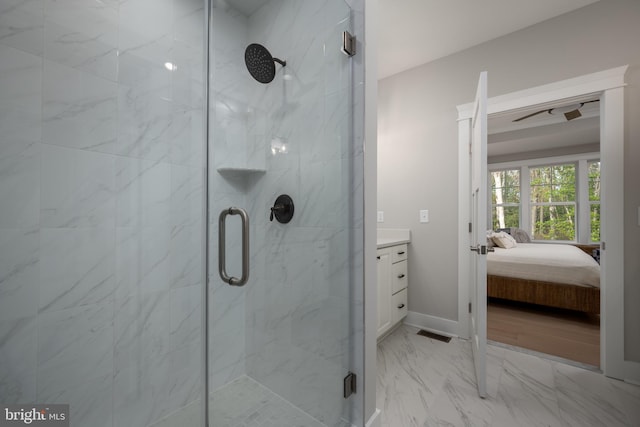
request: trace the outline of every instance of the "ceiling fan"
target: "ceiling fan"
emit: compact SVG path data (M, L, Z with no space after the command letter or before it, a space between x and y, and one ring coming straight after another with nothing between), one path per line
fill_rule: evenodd
M546 112L546 113L554 115L563 114L568 122L569 121L575 119L582 116L580 110L584 105L588 103L599 102L599 99L595 99L565 106L541 110L531 114L526 115L517 119L513 120L513 122L518 122L523 120Z

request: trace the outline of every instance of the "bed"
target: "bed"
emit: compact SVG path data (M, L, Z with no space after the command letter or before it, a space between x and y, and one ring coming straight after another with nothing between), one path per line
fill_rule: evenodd
M600 313L600 266L591 256L577 246L562 244L519 243L514 247L507 249L495 247L495 252L490 252L487 257L487 295L491 297L593 313Z

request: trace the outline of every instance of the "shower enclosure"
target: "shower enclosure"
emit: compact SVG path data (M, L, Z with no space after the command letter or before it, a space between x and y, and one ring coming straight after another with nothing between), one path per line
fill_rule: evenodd
M327 426L362 425L363 243L363 73L361 53L351 58L341 51L344 31L362 37L364 0L2 0L0 10L0 405L68 404L71 427L250 426ZM251 44L262 45L261 58L260 79L252 78L244 53ZM295 205L288 223L277 219L286 209L278 197L287 194ZM219 274L220 259L224 273L247 281L223 280ZM353 386L357 393L345 397Z

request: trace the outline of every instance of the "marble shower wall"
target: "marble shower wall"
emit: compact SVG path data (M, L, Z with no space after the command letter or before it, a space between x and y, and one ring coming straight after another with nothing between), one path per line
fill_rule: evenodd
M200 0L1 0L0 11L0 261L0 402L70 403L72 425L143 427L199 398L201 333L201 183L204 3Z

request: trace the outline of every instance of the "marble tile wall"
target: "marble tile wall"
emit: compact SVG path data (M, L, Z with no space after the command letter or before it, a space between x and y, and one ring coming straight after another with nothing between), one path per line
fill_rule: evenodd
M0 9L0 279L0 402L70 402L72 426L145 426L198 399L200 390L201 240L201 183L204 3L200 0L1 0ZM171 62L176 68L170 72L164 65Z

